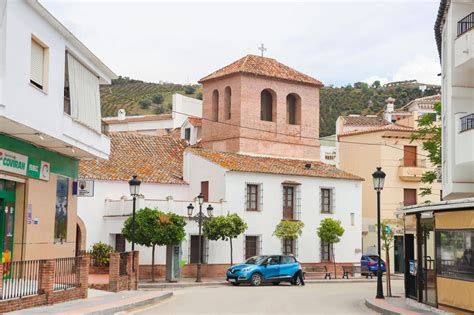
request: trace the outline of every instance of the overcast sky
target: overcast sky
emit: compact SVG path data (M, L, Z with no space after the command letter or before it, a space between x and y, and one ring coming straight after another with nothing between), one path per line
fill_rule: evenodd
M361 1L270 2L189 2L133 1L39 0L42 4L66 26L117 74L151 82L165 81L179 83L194 83L202 77L248 54L260 54L257 48L262 42L269 50L264 54L328 84L339 86L359 81L416 79L421 82L440 84L437 75L440 71L433 30L439 0Z

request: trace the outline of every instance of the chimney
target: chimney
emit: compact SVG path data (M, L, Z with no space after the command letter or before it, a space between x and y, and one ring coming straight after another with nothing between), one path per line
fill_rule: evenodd
M120 109L118 110L117 119L120 120L125 120L126 118L126 113L125 109Z
M384 113L384 118L389 122L393 122L391 113L394 112L394 106L395 99L391 97L390 97L385 101L387 102L386 109Z

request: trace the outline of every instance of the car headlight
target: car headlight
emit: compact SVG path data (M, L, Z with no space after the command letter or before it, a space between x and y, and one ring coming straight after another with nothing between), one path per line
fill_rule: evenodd
M247 272L253 269L251 267L247 267L245 268L244 268L240 271L245 272Z

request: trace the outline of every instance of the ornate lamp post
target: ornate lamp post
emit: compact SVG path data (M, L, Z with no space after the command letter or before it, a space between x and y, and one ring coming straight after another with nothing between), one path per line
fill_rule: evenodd
M199 211L194 217L192 216L194 208L194 206L190 203L187 208L188 210L188 216L190 220L195 220L198 224L198 232L199 230L198 239L198 254L197 275L196 282L201 282L202 272L202 225L204 220L209 218L213 216L213 207L210 205L208 205L207 210L207 217L202 211L202 206L204 202L204 197L201 192L197 197L199 205Z
M135 223L136 203L136 198L139 194L140 187L141 181L137 179L137 175L133 175L131 180L129 181L130 193L133 198L133 202L132 223L132 252L134 251L135 247ZM132 271L135 271L134 266L134 262L135 260L133 256L132 259Z
M386 175L381 169L381 167L377 167L375 172L372 174L373 180L374 189L377 193L377 231L378 253L377 276L377 292L376 299L384 299L383 292L382 280L381 261L381 242L380 219L380 196L382 189L383 191L384 182Z

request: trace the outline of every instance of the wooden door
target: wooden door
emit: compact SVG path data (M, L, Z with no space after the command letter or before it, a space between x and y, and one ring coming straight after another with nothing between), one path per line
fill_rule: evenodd
M284 186L283 189L283 219L286 220L293 220L294 218L294 187L292 186Z
M415 189L404 189L404 206L406 206L415 205L417 202L417 190Z
M202 181L201 184L201 193L203 194L204 198L204 202L208 202L209 200L209 182L207 181Z
M417 165L417 147L415 146L404 146L404 166L409 167L416 167Z
M249 258L257 255L257 245L258 237L256 236L246 236L245 242L245 258L247 259Z

